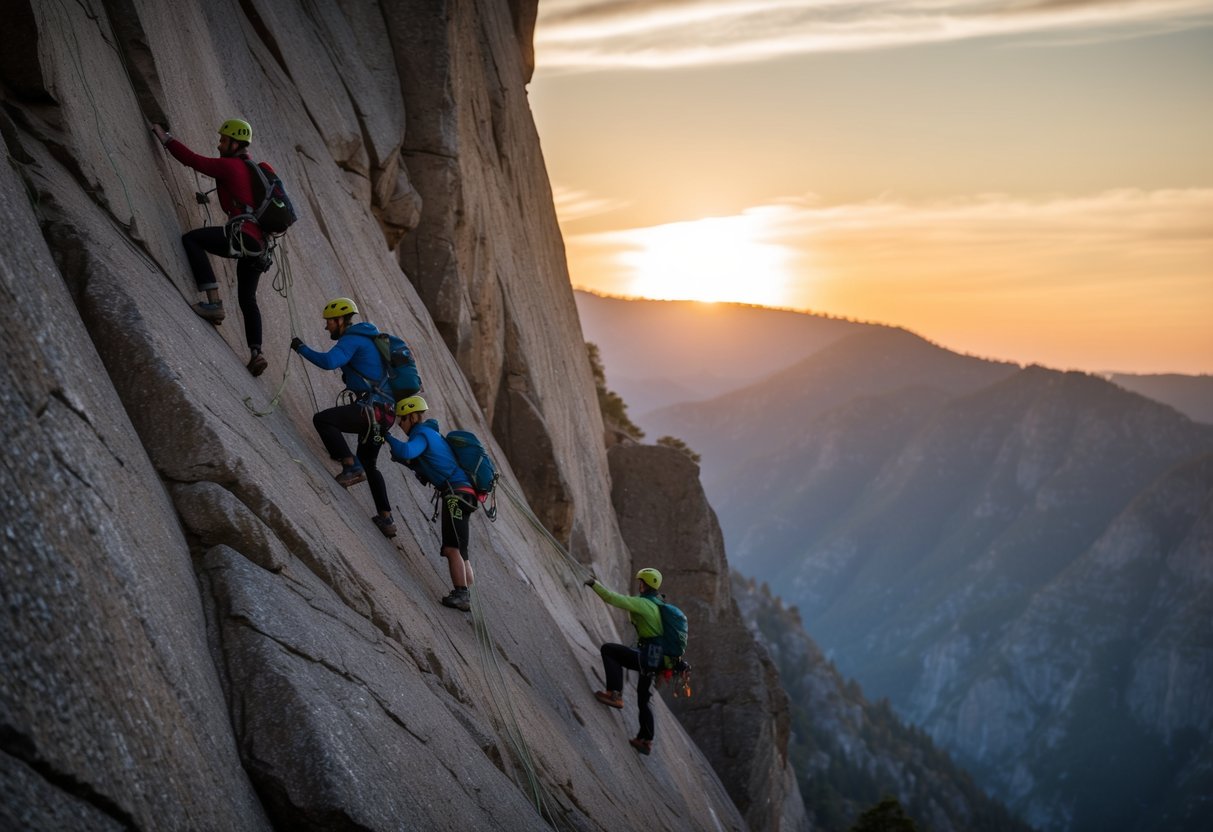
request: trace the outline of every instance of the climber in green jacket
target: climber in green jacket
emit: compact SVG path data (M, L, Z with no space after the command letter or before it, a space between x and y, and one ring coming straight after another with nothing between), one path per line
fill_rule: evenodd
M638 636L639 646L635 647L612 643L603 644L600 649L606 678L606 690L595 691L596 698L605 705L619 709L623 708L622 682L624 669L637 670L640 674L636 689L638 698L639 734L628 742L640 753L646 755L650 754L654 733L654 717L649 704L656 666L647 658L649 643L662 634L662 621L657 601L662 579L661 572L652 568L644 568L637 571L636 578L639 582L639 595L627 596L616 593L602 585L592 575L585 581L607 604L627 611ZM660 662L660 647L656 656L658 667Z

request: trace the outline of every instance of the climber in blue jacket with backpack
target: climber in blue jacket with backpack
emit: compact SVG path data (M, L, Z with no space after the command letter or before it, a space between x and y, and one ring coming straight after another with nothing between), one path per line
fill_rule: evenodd
M337 343L326 353L307 347L299 337L292 338L291 348L312 364L326 370L341 369L343 382L353 397L353 402L317 412L313 418L314 426L331 458L342 463L342 470L334 478L346 489L365 480L369 485L377 513L371 519L385 537L392 538L397 534L383 477L377 468L377 458L387 432L395 419L393 396L386 386L379 383L387 374L385 362L375 340L380 331L370 322L353 323L351 318L359 313L356 304L350 298L335 298L326 304L322 312L329 338ZM358 434L356 454L351 454L344 433Z
M396 406L397 423L408 436L407 442L387 435L392 460L409 467L423 484L434 486L435 491L436 511L441 517L441 555L447 559L453 590L440 600L443 605L464 611L470 611L470 590L474 577L468 554L470 516L478 508L478 498L470 478L461 465L446 438L440 432L437 420L427 417L428 405L421 396L411 396L398 402Z
M658 641L663 632L659 590L662 582L661 572L652 568L642 568L636 574L640 591L639 595L627 596L616 593L599 583L592 574L585 582L608 604L627 611L631 622L636 629L639 645L635 647L612 643L603 644L600 649L606 678L606 690L595 691L595 697L605 705L618 709L624 708L622 689L624 668L640 672L637 687L639 734L628 742L642 755L650 755L654 736L654 717L650 706L651 690L655 672L667 664Z

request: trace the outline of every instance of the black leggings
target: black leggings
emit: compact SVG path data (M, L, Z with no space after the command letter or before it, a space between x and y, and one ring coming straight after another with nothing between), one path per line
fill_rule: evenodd
M377 457L383 444L370 441L367 416L372 409L356 404L333 407L315 414L313 418L314 425L331 458L338 461L351 456L348 445L343 434L348 433L358 434L359 440L355 455L364 468L376 510L382 513L390 512L391 507L387 495L383 476L377 469Z
M640 655L637 649L620 644L609 643L601 645L601 651L606 679L606 686L609 691L622 691L623 669L640 670ZM639 739L651 741L654 737L654 717L649 704L651 696L652 673L641 672L637 684L637 697L639 716Z
M262 345L262 320L256 297L259 281L264 264L260 257L242 257L230 254L230 245L223 227L209 226L189 231L181 237L199 291L219 288L207 254L236 260L237 290L238 301L243 317L247 344L252 349L260 349ZM246 246L251 249L259 248L261 244L245 235Z

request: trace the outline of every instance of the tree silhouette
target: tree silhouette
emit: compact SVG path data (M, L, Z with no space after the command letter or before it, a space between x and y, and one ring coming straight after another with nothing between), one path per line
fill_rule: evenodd
M885 796L878 803L861 813L848 832L919 832L919 827L905 812L895 797Z

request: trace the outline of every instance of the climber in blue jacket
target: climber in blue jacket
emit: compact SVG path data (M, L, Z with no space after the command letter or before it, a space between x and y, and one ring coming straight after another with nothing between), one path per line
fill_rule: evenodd
M453 590L440 600L443 605L465 611L470 610L470 587L475 579L468 555L469 519L478 506L477 496L467 475L459 464L451 447L439 430L438 421L425 417L429 407L421 396L412 396L397 402L396 409L399 427L409 436L407 442L387 435L392 460L411 468L421 483L435 487L435 501L441 501L438 511L441 516L441 555L447 559Z
M343 383L353 396L353 403L338 406L316 413L313 418L314 425L331 458L342 463L342 470L335 477L339 484L347 488L364 480L368 482L377 513L371 519L385 537L392 538L397 534L382 473L377 470L377 459L385 434L395 420L393 397L375 385L388 374L385 363L373 339L379 330L369 322L352 323L352 317L359 313L356 304L348 298L335 298L325 305L322 313L329 338L337 343L326 353L307 347L297 336L290 344L304 359L325 370L341 369ZM356 453L351 455L344 433L353 433L359 436Z

